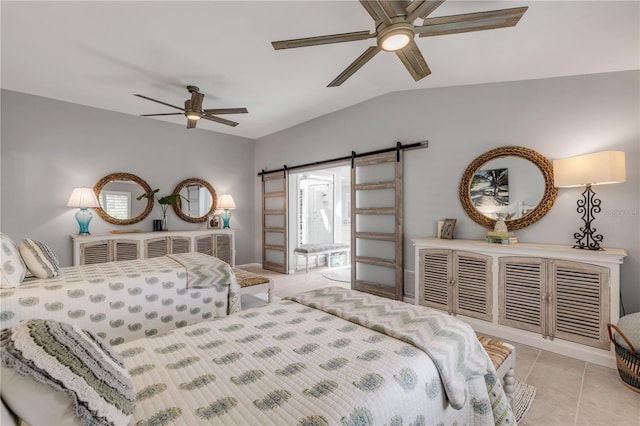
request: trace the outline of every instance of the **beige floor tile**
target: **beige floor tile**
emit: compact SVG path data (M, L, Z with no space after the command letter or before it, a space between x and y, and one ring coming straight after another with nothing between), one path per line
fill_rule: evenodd
M544 403L540 401L538 395L540 390L539 390L532 406L523 420L519 424L519 426L573 426L575 420L576 406L571 407L563 405L560 403Z
M640 410L627 410L615 412L607 410L588 404L582 404L581 402L576 421L576 426L638 426L640 423Z
M587 363L587 371L598 371L604 373L610 374L619 377L619 374L617 369L615 368L611 368L591 363Z
M516 358L515 379L519 381L525 382L533 368L542 350L525 345L510 342L516 349Z
M545 373L550 376L558 375L563 377L571 375L581 377L584 373L586 365L585 361L578 360L574 358L546 351L541 351L540 355L537 360L534 369L544 374Z
M585 373L582 395L580 401L581 405L587 406L605 411L619 413L635 413L635 418L640 426L640 394L628 388L618 376L610 374L605 371L587 369Z
M535 400L534 407L538 404L542 406L554 407L553 412L556 413L560 409L567 412L566 414L573 419L578 405L582 382L582 373L584 372L585 362L577 360L564 356L542 351L525 382L538 388ZM563 416L563 421L567 419Z

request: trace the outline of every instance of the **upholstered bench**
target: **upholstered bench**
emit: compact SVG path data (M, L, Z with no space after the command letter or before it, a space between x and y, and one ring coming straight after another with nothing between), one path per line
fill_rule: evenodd
M496 370L498 375L502 380L505 393L510 402L513 403L513 399L515 392L515 362L516 355L514 346L496 339L481 335L477 336L491 360Z
M273 280L269 278L241 269L233 267L235 268L232 268L239 286L240 286L240 294L255 294L267 292L267 302L272 303L272 294L274 286Z
M350 245L345 243L328 243L324 244L302 244L293 251L296 255L296 271L298 268L298 256L305 256L305 270L308 274L309 266L309 256L316 256L316 264L319 264L318 259L319 255L327 255L327 266L329 266L331 254L337 252L345 252L348 260Z

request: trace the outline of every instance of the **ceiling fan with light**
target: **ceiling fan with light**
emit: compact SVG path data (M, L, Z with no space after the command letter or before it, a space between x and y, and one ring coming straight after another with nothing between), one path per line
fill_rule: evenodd
M373 32L362 31L271 42L275 50L345 42L376 38L376 45L368 48L326 87L334 87L339 86L382 50L396 53L416 82L432 73L414 40L415 36L425 37L493 29L515 26L528 8L522 7L448 16L428 18L431 13L446 0L430 1L424 0L398 1L360 0L361 4L374 20L377 29ZM423 19L423 25L417 25L413 23L418 18Z
M191 94L191 98L186 100L183 108L173 105L139 94L133 94L135 96L164 105L183 111L184 112L148 114L140 115L149 117L156 116L181 115L184 114L187 118L187 129L195 128L198 120L204 119L235 127L240 123L218 117L215 115L224 114L235 114L248 112L246 108L202 109L202 103L204 98L204 94L200 93L198 87L188 84L187 89Z

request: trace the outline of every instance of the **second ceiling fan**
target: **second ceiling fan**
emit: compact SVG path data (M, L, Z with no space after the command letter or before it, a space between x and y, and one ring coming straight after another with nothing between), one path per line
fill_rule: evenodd
M415 35L422 37L477 31L515 26L528 8L522 7L440 17L428 18L431 13L446 0L430 1L424 0L398 1L360 0L361 4L375 22L376 32L362 31L271 42L275 50L345 42L376 38L377 44L367 49L337 77L327 87L336 87L342 84L373 57L382 50L395 52L416 82L432 73L414 40ZM414 25L413 22L419 18L424 19L423 25Z
M204 98L204 94L200 93L198 87L188 84L187 89L191 94L191 98L184 101L184 108L173 105L139 94L133 94L135 96L170 107L183 111L180 113L166 113L146 114L140 115L149 117L156 116L181 115L185 115L187 119L187 128L195 128L198 120L204 119L220 123L226 125L234 127L239 123L215 116L221 114L235 114L248 112L246 108L232 108L210 109L202 109L202 103Z

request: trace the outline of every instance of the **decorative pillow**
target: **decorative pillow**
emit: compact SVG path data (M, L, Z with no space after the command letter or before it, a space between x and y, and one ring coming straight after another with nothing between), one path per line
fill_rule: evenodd
M96 335L72 325L51 320L39 320L35 319L21 322L0 332L0 351L2 370L2 381L1 398L18 417L30 424L47 424L64 425L71 424L94 425L128 425L133 413L135 404L135 394L130 376L121 357Z
M37 278L52 278L58 275L59 267L59 260L51 248L44 243L30 239L24 239L20 245L19 248L21 256L30 272Z
M617 324L618 327L629 341L637 353L640 352L640 312L629 314L620 318ZM623 347L630 350L629 346L621 336L615 332L614 337L617 343Z
M22 282L25 276L27 269L20 255L19 249L13 241L5 233L0 233L0 269L1 275L0 288L5 288L18 287Z

